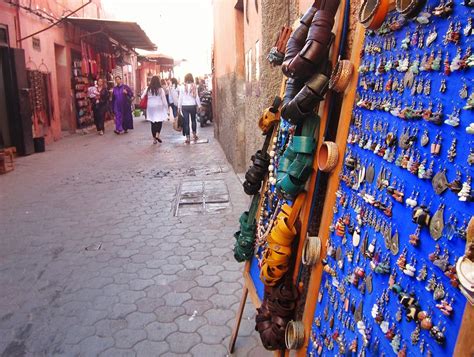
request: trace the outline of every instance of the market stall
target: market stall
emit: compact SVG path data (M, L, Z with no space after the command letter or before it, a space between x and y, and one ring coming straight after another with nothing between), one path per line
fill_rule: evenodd
M270 350L280 351L286 349L285 332L288 326L294 326L303 307L305 293L299 283L303 248L305 244L309 219L312 209L318 175L316 154L318 143L322 143L331 109L330 100L324 101L331 73L329 61L336 62L341 41L344 11L337 12L339 1L328 3L326 9L310 8L301 20L291 36L288 28L283 28L269 59L276 65L283 65L285 75L280 96L262 115L259 124L266 139L262 149L252 157L252 165L245 177L244 189L247 194L254 195L250 209L240 218L240 231L235 234L236 244L234 251L237 261L246 261L244 272L245 286L230 348L231 352L237 336L240 319L248 294L258 310L256 325L265 347ZM282 53L288 40L287 49L299 42L304 43L309 30L312 36L325 35L325 47L316 49L313 53L313 64L308 67L295 63L302 60L295 54ZM312 32L309 28L315 14L322 9L318 16L329 14L320 24L316 21ZM330 33L335 22L335 34Z
M125 83L134 88L134 73L132 57L136 55L133 49L137 48L154 51L156 47L137 23L133 22L89 18L69 17L67 21L85 32L81 37L81 49L80 54L72 52L73 89L76 100L76 107L78 127L83 127L93 123L91 104L87 97L87 90L99 77L105 79L110 89L114 84L114 77L118 75L124 77L124 67L127 67L127 78L123 78Z
M344 93L339 122L331 114L332 126L319 126L326 141L319 140L317 152L311 138L316 138L313 115L295 122L306 102L297 100L300 94L297 89L290 95L287 87L283 105L275 112L282 117L270 140L269 156L257 153L253 159L254 171L246 178L250 189L262 166L270 169L248 212L242 216L235 249L238 260L248 260L244 274L246 285L243 302L249 292L257 308L256 328L268 350L296 349L298 355L472 355L472 322L474 246L473 198L471 185L474 159L474 86L472 45L474 33L472 24L473 8L470 2L408 1L365 1L361 2L351 55L346 61L340 57L328 83L333 92ZM312 51L292 53L291 36L282 70L293 79L305 68L298 66L298 56L303 57ZM316 169L310 176L304 176L309 160ZM310 184L303 190L297 185L311 177ZM312 88L315 83L309 80L303 88ZM304 239L311 225L315 226L308 238ZM301 36L301 26L292 37ZM300 215L302 205L308 214ZM298 194L287 196L287 189Z

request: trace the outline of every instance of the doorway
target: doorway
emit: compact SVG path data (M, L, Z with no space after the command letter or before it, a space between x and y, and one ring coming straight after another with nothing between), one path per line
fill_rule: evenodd
M56 77L57 90L59 109L59 114L61 125L61 131L69 131L71 128L70 122L71 112L69 102L70 97L70 93L69 82L65 79L69 77L69 73L67 67L67 63L66 48L63 46L54 43L55 55ZM65 80L57 80L60 78Z
M7 107L6 92L4 78L4 62L2 57L0 57L0 149L3 147L8 147L13 146L10 134L10 130L8 114Z
M1 76L2 87L1 96L7 105L0 104L0 110L2 117L2 136L8 146L15 146L19 155L28 155L34 152L32 126L32 118L30 96L30 90L28 87L27 74L25 62L25 53L23 49L19 49L0 46ZM5 127L6 133L3 132Z

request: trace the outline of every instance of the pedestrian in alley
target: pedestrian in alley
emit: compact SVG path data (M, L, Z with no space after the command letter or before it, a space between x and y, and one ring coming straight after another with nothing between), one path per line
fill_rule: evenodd
M176 119L178 114L179 94L178 82L176 78L172 78L171 80L171 84L169 87L169 91L171 106L173 117L175 119Z
M104 127L106 113L109 109L109 92L103 78L99 78L97 82L97 91L95 99L95 108L94 119L97 131L99 135L104 135L105 125Z
M131 104L133 99L133 91L126 85L122 83L122 79L120 76L116 76L115 79L116 85L113 90L112 99L112 107L114 112L115 118L115 133L118 134L127 133L129 129L133 129L133 120L131 108Z
M160 135L162 127L162 123L167 119L168 115L168 103L166 99L165 91L161 84L162 82L158 76L153 76L149 86L142 95L142 99L146 96L148 96L147 102L146 117L151 123L151 130L153 138L153 144L157 144L158 142L162 142Z
M170 104L169 89L167 81L165 79L161 79L161 86L165 92L165 96L167 101L168 110L170 106Z
M180 88L179 97L179 101L178 110L182 113L183 117L183 134L186 138L185 143L188 144L190 143L190 120L192 126L193 136L193 140L196 141L198 140L196 119L197 109L201 106L198 94L197 87L194 82L193 74L187 73L184 79L184 85Z

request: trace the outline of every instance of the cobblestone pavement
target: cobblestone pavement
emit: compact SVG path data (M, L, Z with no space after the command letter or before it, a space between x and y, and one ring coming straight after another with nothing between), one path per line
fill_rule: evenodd
M164 124L162 145L152 145L148 124L138 119L135 131L123 136L115 136L110 129L103 138L94 134L68 137L48 147L48 152L18 159L15 172L0 177L0 221L1 231L0 270L0 352L3 356L225 356L241 294L241 265L234 261L232 255L233 236L240 213L249 205L238 180L228 164L219 145L212 139L212 128L201 129L200 136L210 138L210 143L185 146L181 136L173 131L170 122ZM231 207L219 213L209 214L193 213L176 217L177 197L182 181L224 180L231 197ZM266 356L254 328L254 309L249 302L246 307L236 348L235 356Z

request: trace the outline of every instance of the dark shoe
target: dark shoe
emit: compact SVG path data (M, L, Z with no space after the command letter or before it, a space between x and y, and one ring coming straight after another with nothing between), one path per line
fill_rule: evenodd
M119 135L122 133L120 131L114 130L114 132L115 134Z
M283 98L283 106L287 105L300 91L304 86L304 82L302 81L296 80L298 79L288 78L284 97Z
M311 23L313 18L315 14L319 8L321 0L319 0L314 2L313 6L308 9L306 13L302 16L300 20L300 24L291 35L288 41L286 48L284 60L282 69L284 73L288 76L286 69L286 63L295 57L298 53L304 46Z
M290 123L294 124L298 123L303 119L309 116L313 113L315 107L319 102L323 100L328 88L329 80L329 76L322 73L318 73L312 77L294 98L282 107L282 117L289 121Z
M318 67L327 57L331 46L334 40L334 36L331 31L334 24L334 18L339 6L340 0L323 0L320 8L315 14L312 20L308 33L305 44L299 52L292 57L288 56L288 60L284 62L283 66L285 74L290 77L303 79L308 78L318 71Z

